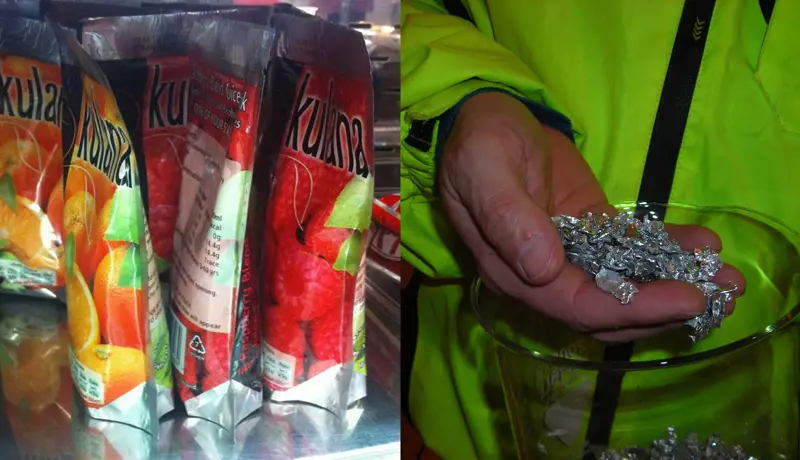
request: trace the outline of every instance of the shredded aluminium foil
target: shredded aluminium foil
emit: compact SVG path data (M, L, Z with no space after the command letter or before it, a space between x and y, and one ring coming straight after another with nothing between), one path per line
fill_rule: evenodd
M668 428L666 437L654 441L649 448L636 447L624 449L619 453L610 449L599 456L599 460L740 460L757 460L756 458L745 453L742 447L737 445L730 446L721 441L716 434L709 437L705 443L701 442L696 435L692 433L683 439L679 439L674 428Z
M706 312L684 323L691 329L690 337L695 342L706 337L711 329L720 327L724 315L724 305L732 299L736 286L732 284L722 287L711 281L723 264L719 255L707 247L689 251L681 249L678 242L669 238L662 221L635 218L631 213L622 213L614 217L604 214L585 213L581 218L561 215L552 218L558 229L569 260L593 276L600 289L616 297L623 304L629 304L638 290L635 283L644 283L661 279L677 280L692 283L703 292L707 300Z

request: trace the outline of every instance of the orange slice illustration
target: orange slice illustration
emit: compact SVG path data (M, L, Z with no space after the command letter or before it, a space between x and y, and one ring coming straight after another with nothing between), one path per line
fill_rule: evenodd
M0 199L0 241L4 250L8 251L28 267L35 269L46 269L56 271L58 267L58 238L48 219L37 205L24 197L16 196L16 202L10 204ZM12 209L11 205L15 206L16 210Z
M73 350L76 354L100 343L99 320L92 294L83 276L77 266L73 266L72 272L67 278L67 300L68 326Z
M91 164L83 160L77 158L73 158L70 165L64 194L66 201L80 192L84 191L90 194L94 199L96 207L95 211L99 212L101 207L113 196L116 187L107 176Z

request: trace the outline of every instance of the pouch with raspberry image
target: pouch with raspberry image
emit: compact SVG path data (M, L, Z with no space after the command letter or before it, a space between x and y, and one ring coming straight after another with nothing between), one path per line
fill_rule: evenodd
M364 286L359 281L362 273L374 186L372 140L372 92L369 61L362 36L357 32L317 19L276 14L272 23L280 35L281 45L270 67L268 96L272 119L266 149L274 158L274 174L266 212L263 254L265 279L262 288L269 305L262 314L263 345L262 380L272 391L270 399L277 402L299 401L310 403L340 414L347 404L365 395L365 366L354 366L357 356L363 356ZM299 347L299 331L303 331L304 347ZM319 52L309 53L308 48L318 48Z
M191 33L189 57L192 65L188 107L193 107L188 116L187 150L182 162L177 215L173 240L174 250L170 272L171 288L170 298L172 351L178 393L189 415L211 421L232 432L239 423L261 407L262 385L259 373L261 350L260 332L261 238L263 234L263 213L254 212L256 202L250 198L254 179L270 181L256 166L261 136L259 130L263 99L264 75L274 35L269 27L211 16L196 19Z
M312 321L333 310L339 310L344 301L344 294L347 275L334 269L331 263L309 251L306 251L307 247L293 242L291 237L277 248L277 254L272 266L272 275L268 277L271 296L276 304L275 309L279 310L284 317L300 322Z

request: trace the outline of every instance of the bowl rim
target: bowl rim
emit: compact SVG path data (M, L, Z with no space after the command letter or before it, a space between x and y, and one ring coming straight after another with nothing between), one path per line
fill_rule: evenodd
M639 361L603 361L574 359L555 356L531 350L495 333L487 320L480 312L480 296L483 285L480 276L474 276L469 293L471 307L479 323L486 333L490 335L495 342L513 352L552 366L594 371L615 372L640 371L670 368L693 364L732 353L761 342L773 335L795 325L800 314L800 302L770 325L743 338L716 348L697 353L655 360ZM748 208L727 206L697 206L674 203L665 204L649 202L629 202L615 205L617 209L626 209L632 206L646 208L653 206L664 207L668 209L682 208L695 210L732 213L744 216L758 216L760 221L777 229L788 239L795 238L800 248L800 234L780 221L768 215Z

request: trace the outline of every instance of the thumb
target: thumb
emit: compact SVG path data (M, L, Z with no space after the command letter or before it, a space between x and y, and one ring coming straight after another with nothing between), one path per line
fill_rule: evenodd
M469 199L465 204L477 225L484 239L516 273L530 284L537 285L547 284L557 276L563 266L565 255L559 235L547 212L538 206L530 194L521 173L510 164L494 161L474 178Z

